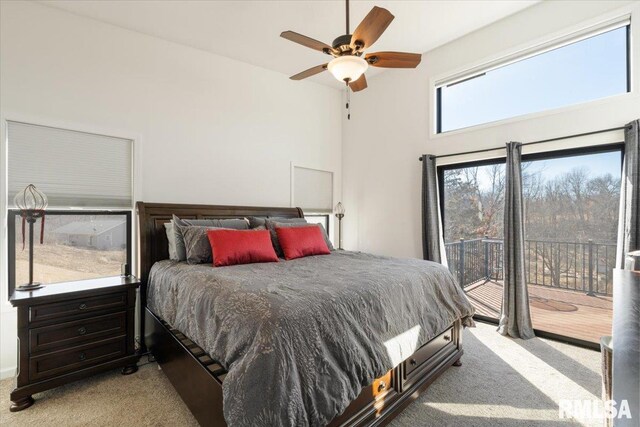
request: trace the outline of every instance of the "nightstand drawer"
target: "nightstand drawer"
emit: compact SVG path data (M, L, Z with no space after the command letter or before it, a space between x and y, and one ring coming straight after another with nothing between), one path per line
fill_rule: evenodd
M124 310L127 305L127 296L126 292L120 292L99 296L83 298L48 304L37 305L29 307L30 318L30 322L38 322L56 319L61 319L83 315L100 310L112 309L113 310L120 309Z
M455 343L453 339L453 327L452 329L447 330L426 344L415 352L413 356L405 361L405 376L407 376L420 367L435 354L448 346L453 349L455 347Z
M45 354L40 356L31 357L29 363L29 378L32 380L39 380L63 374L69 372L74 372L86 366L91 366L127 355L127 340L124 336L104 340L93 343L75 347L68 350L63 350Z
M31 353L48 350L62 346L67 346L83 342L90 340L94 340L111 336L120 336L126 334L126 326L127 312L124 311L110 314L36 328L29 330L30 344L29 348Z

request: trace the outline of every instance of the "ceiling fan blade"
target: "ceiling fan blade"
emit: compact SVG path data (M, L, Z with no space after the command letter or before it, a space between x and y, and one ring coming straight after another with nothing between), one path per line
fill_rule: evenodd
M310 48L316 50L320 51L324 53L329 53L332 49L329 45L314 39L292 31L283 31L280 36L286 39Z
M360 50L367 48L374 44L393 20L394 16L386 9L375 6L373 8L353 32L350 45L354 48L359 47Z
M386 68L415 68L421 61L421 54L401 52L378 52L365 55L365 59L371 66Z
M357 92L363 90L367 88L367 83L365 75L363 74L359 79L354 82L349 83L349 86L353 92Z
M327 67L328 64L323 64L311 68L290 77L290 79L295 80L301 80L319 73L324 71L328 68Z

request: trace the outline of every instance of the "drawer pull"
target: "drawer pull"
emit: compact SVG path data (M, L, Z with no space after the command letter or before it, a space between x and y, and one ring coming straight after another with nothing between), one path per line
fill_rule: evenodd
M386 389L386 383L384 381L380 381L378 388L378 392L380 392Z
M82 327L78 328L78 333L79 335L83 335L86 334L87 331L85 327Z
M81 352L79 355L79 360L84 361L86 358L86 354L85 352Z
M81 310L85 310L87 307L88 306L84 303L82 303L79 305L79 309Z
M445 341L450 341L450 336L446 335L443 337Z
M410 358L410 363L413 367L414 366L418 363L417 362L416 360L412 358L411 360Z

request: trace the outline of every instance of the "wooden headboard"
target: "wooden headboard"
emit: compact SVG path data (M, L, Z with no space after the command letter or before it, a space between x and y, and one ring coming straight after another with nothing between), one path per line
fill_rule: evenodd
M259 217L283 217L290 218L303 217L303 211L299 208L290 208L231 206L180 204L156 203L139 202L135 203L139 222L138 232L139 252L138 273L143 284L146 285L149 272L155 262L169 258L168 251L168 243L164 224L171 220L173 214L185 219L201 219L216 218L220 219L239 218L252 216Z

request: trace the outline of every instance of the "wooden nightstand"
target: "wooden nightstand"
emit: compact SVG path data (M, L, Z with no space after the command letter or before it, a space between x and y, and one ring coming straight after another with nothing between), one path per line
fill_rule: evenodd
M137 278L130 276L97 279L51 284L30 292L15 291L9 300L17 309L18 341L18 365L17 386L10 394L12 412L19 411L34 404L32 394L87 377L99 372L120 367L124 375L136 372L138 358L135 348L135 314L136 288L141 284Z

